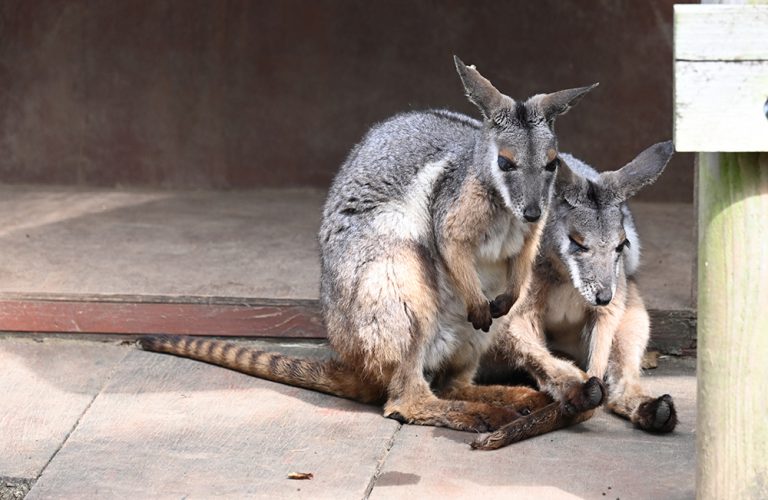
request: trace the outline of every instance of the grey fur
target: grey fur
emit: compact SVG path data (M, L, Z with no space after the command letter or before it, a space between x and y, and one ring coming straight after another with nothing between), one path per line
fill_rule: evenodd
M377 358L385 371L388 355L395 365L414 355L425 372L437 372L458 355L477 361L493 336L475 331L467 320L467 306L450 277L451 262L444 257L446 219L470 181L480 185L490 203L490 223L485 243L503 238L494 255L477 254L482 293L490 299L504 291L506 261L518 251L528 228L523 213L526 206L537 205L546 216L556 174L545 170L548 150L557 148L556 138L539 104L541 97L518 103L499 92L472 67L466 67L457 57L455 62L469 99L478 106L485 118L483 122L445 109L403 113L374 126L350 153L333 182L324 209L319 237L321 253L321 301L332 345L343 355L353 351L372 365ZM409 279L425 284L436 299L436 317L419 317L397 287L403 250L419 256L421 273ZM500 147L514 152L517 168L509 173L499 170L497 157ZM526 106L527 124L502 119L514 115L514 106ZM376 283L367 280L376 265L387 270ZM424 339L421 347L414 344L417 338Z
M599 85L599 82L588 86L565 90L542 96L540 105L547 120L551 122L557 116L564 114L574 106L587 93Z
M597 305L596 296L601 290L605 295L608 289L612 297L622 272L628 278L633 276L639 264L641 246L632 215L626 201L641 188L655 181L665 168L673 153L671 142L664 142L655 145L642 152L631 162L617 171L600 173L590 166L568 154L562 153L560 157L580 179L572 179L559 187L542 241L543 254L550 250L552 255L557 255L569 272L573 284L591 305ZM590 250L582 252L570 241L569 234L578 233L583 239L583 245ZM628 244L621 252L616 252L626 236Z
M655 432L669 432L676 426L676 413L670 396L655 398L640 383L641 362L649 337L650 326L648 314L632 277L639 263L640 245L633 219L626 200L643 186L652 183L664 169L672 154L671 143L660 143L648 149L620 170L601 174L585 163L567 154L560 155L562 161L570 167L568 175L559 176L555 195L541 243L541 250L535 266L530 292L511 318L507 337L502 337L497 349L511 364L527 370L536 380L540 388L556 399L567 403L570 388L593 376L606 380L608 387L608 408L643 429ZM576 365L555 356L551 352L566 354L575 361ZM621 248L625 237L630 246Z

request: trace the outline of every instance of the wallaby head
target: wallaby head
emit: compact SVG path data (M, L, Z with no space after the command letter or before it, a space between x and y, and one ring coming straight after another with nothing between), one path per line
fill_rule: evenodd
M585 94L598 84L546 94L538 94L524 101L516 101L500 92L472 66L467 66L454 55L456 67L465 89L468 99L480 109L484 119L483 135L476 145L474 162L479 175L499 192L507 208L521 221L536 222L548 207L556 171L559 165L557 141L554 131L554 121L557 116L565 113Z
M654 182L663 171L675 150L669 140L650 147L621 169L600 174L575 160L566 174L558 176L554 205L545 236L547 246L552 247L567 268L573 284L588 303L594 306L604 306L609 304L615 292L624 260L636 264L639 258L639 244L629 212L624 202L634 195L642 188Z

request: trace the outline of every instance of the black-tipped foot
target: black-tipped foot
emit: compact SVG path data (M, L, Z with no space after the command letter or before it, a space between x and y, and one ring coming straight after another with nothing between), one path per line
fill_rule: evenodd
M676 411L672 397L668 393L658 398L644 402L638 407L635 422L638 427L646 431L654 433L667 433L671 432L675 429L677 422L677 418Z
M601 380L596 377L591 377L583 384L574 388L567 396L563 404L564 413L568 415L572 415L593 409L601 405L606 400L606 390L604 385Z

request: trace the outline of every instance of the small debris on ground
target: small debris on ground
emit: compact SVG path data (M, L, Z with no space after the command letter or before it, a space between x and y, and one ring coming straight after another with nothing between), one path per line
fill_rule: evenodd
M642 369L654 369L658 367L658 362L660 354L658 351L648 351L644 354L641 365Z
M288 479L299 480L309 480L314 478L313 473L298 472L292 472L287 475Z
M0 477L0 500L22 500L26 495L31 487L32 480L26 479L21 479Z

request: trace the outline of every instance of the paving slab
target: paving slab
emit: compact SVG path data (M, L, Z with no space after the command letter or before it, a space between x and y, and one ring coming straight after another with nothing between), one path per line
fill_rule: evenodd
M603 412L586 423L490 452L470 451L467 444L472 438L465 433L441 429L406 426L398 433L369 498L376 500L409 498L430 499L456 498L551 499L583 498L588 499L694 499L695 455L695 361L662 359L658 369L649 371L647 382L656 393L670 393L675 399L681 422L672 435L658 436L634 429L625 421Z
M0 185L0 278L0 293L11 294L98 295L102 294L317 299L319 288L319 262L316 238L326 192L315 189L266 189L242 191L179 191L7 186ZM644 248L640 284L649 308L667 310L690 309L695 250L693 206L686 203L633 203L633 207Z
M276 384L190 360L135 350L131 350L67 441L28 494L27 499L62 498L363 498L399 426L396 422L381 417L379 409L304 390ZM290 472L311 472L315 478L298 482L287 478Z
M0 222L8 222L0 231L0 292L13 294L96 295L114 294L135 295L249 297L304 299L318 297L319 261L316 237L325 193L316 189L270 189L243 191L137 191L43 187L0 186Z
M118 362L125 356L126 350L115 345L81 341L37 342L31 339L18 339L0 338L0 451L0 477L7 478L7 483L26 484L37 477L62 444L105 383Z
M656 393L668 392L675 397L681 422L675 434L657 437L634 429L626 422L604 412L585 424L491 452L470 451L467 443L475 436L443 429L402 425L380 417L380 409L258 379L194 361L135 350L132 346L76 340L0 338L0 388L5 399L1 409L0 460L0 498L20 498L31 485L27 498L364 498L369 491L372 498L692 498L694 480L695 360L662 357L658 369L648 371L647 382ZM246 341L253 346L302 356L327 357L327 347L316 342ZM286 479L290 472L311 472L315 478L304 482Z

